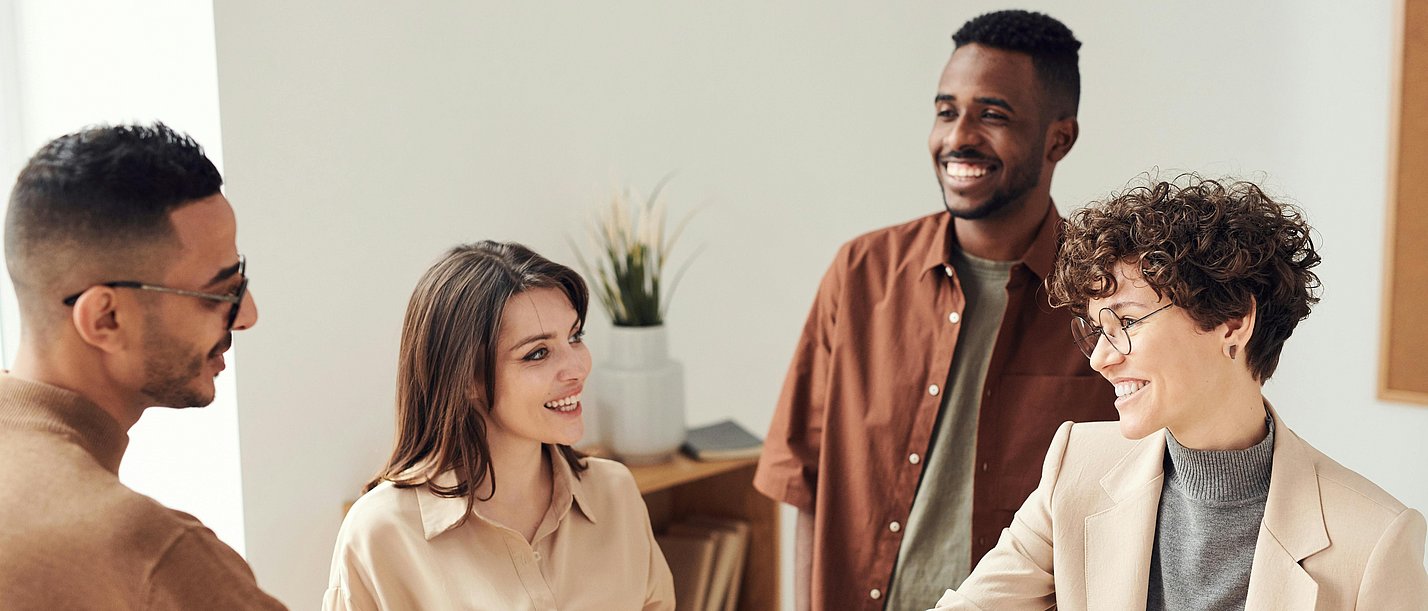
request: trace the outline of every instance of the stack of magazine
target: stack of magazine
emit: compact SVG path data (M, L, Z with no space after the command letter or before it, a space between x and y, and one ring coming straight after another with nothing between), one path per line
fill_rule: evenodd
M741 520L704 516L692 516L682 521L671 525L665 534L656 537L673 575L676 594L676 611L731 611L736 610L749 538L749 524Z

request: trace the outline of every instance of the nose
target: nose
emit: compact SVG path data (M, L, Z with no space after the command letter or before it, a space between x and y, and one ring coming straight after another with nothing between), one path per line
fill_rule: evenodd
M233 331L245 330L255 325L258 319L259 314L254 293L250 288L245 292L243 300L239 305L239 311L237 316L234 321Z
M972 149L982 145L984 141L981 132L967 114L963 114L955 119L948 128L944 137L944 144L947 150L954 151L966 149Z
M1110 340L1103 335L1098 334L1097 342L1090 358L1090 363L1093 369L1099 373L1104 374L1104 370L1108 367L1124 360L1125 356L1112 346Z
M562 380L582 382L587 378L592 366L592 359L589 351L584 343L578 343L570 346L559 373Z

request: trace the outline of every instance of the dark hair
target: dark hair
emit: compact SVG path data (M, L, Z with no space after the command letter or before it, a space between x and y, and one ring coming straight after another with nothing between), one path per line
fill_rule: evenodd
M1117 291L1116 267L1121 261L1137 266L1154 292L1182 308L1206 331L1228 320L1246 315L1253 304L1256 319L1253 334L1245 350L1251 374L1261 383L1274 374L1284 342L1318 301L1319 277L1310 270L1321 262L1302 212L1292 204L1276 202L1253 183L1241 181L1215 181L1186 173L1169 182L1151 180L1074 212L1064 223L1058 258L1046 283L1053 305L1069 307L1074 314L1085 317L1090 299L1108 297Z
M182 205L217 194L224 180L195 140L160 123L149 125L96 126L56 138L39 149L21 171L11 194L5 225L5 256L20 299L59 297L42 294L64 280L62 275L76 268L134 273L133 267L156 260L156 249L173 246L170 213ZM57 287L65 291L83 287Z
M1078 52L1081 45L1069 28L1056 19L1042 13L1019 10L1004 10L984 14L968 21L952 37L957 48L970 44L977 44L992 48L1023 53L1031 57L1036 73L1044 88L1051 96L1054 109L1058 111L1057 119L1075 116L1079 105L1080 79L1078 64Z
M468 511L476 502L476 492L489 476L494 491L496 482L487 439L487 418L495 392L497 342L505 304L514 295L536 288L558 288L566 294L583 327L588 307L588 289L582 278L573 269L550 261L520 244L485 241L452 248L420 278L409 302L402 329L397 378L397 419L395 447L385 467L366 487L367 491L386 480L400 487L426 486L437 497L467 497ZM581 455L568 446L558 444L557 450L577 475L586 468ZM436 484L433 478L447 470L455 473L456 483L448 488Z

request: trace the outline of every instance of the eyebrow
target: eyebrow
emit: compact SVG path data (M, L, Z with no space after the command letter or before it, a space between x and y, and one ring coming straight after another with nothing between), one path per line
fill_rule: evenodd
M507 351L515 351L527 345L538 341L554 339L554 334L550 332L546 332L529 336L513 344ZM572 324L571 329L573 331L581 327L581 321L577 318L575 322Z
M1110 309L1118 314L1120 308L1128 306L1137 306L1148 309L1150 306L1142 302L1136 301L1119 301L1103 307L1102 309Z
M528 344L544 340L549 340L555 338L552 333L548 332L529 336L512 345L508 350L511 351L515 351L523 347Z
M980 104L998 107L1013 112L1015 111L1011 104L1003 98L986 96L973 97L974 102ZM956 96L949 94L937 94L934 99L934 104L956 101Z
M227 279L237 274L241 263L235 262L234 264L218 271L212 279L208 282L206 286L210 286Z

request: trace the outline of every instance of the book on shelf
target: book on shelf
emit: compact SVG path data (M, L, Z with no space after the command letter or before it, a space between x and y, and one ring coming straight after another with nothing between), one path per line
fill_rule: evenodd
M705 516L692 516L687 522L696 525L703 525L719 529L725 533L726 547L721 547L720 551L723 555L716 559L726 566L729 583L723 606L709 606L710 611L734 611L737 606L749 542L750 524L743 520Z
M733 611L737 606L749 537L749 524L741 520L703 516L691 516L685 520L671 525L666 534L657 538L674 575L677 611Z
M696 535L686 534L667 534L656 536L656 540L664 555L672 575L675 589L676 611L706 611L706 600L713 571L714 558L718 542L717 537L711 534Z
M688 430L682 449L685 453L698 460L728 460L752 458L759 456L762 449L762 441L732 420L725 420L717 423Z

